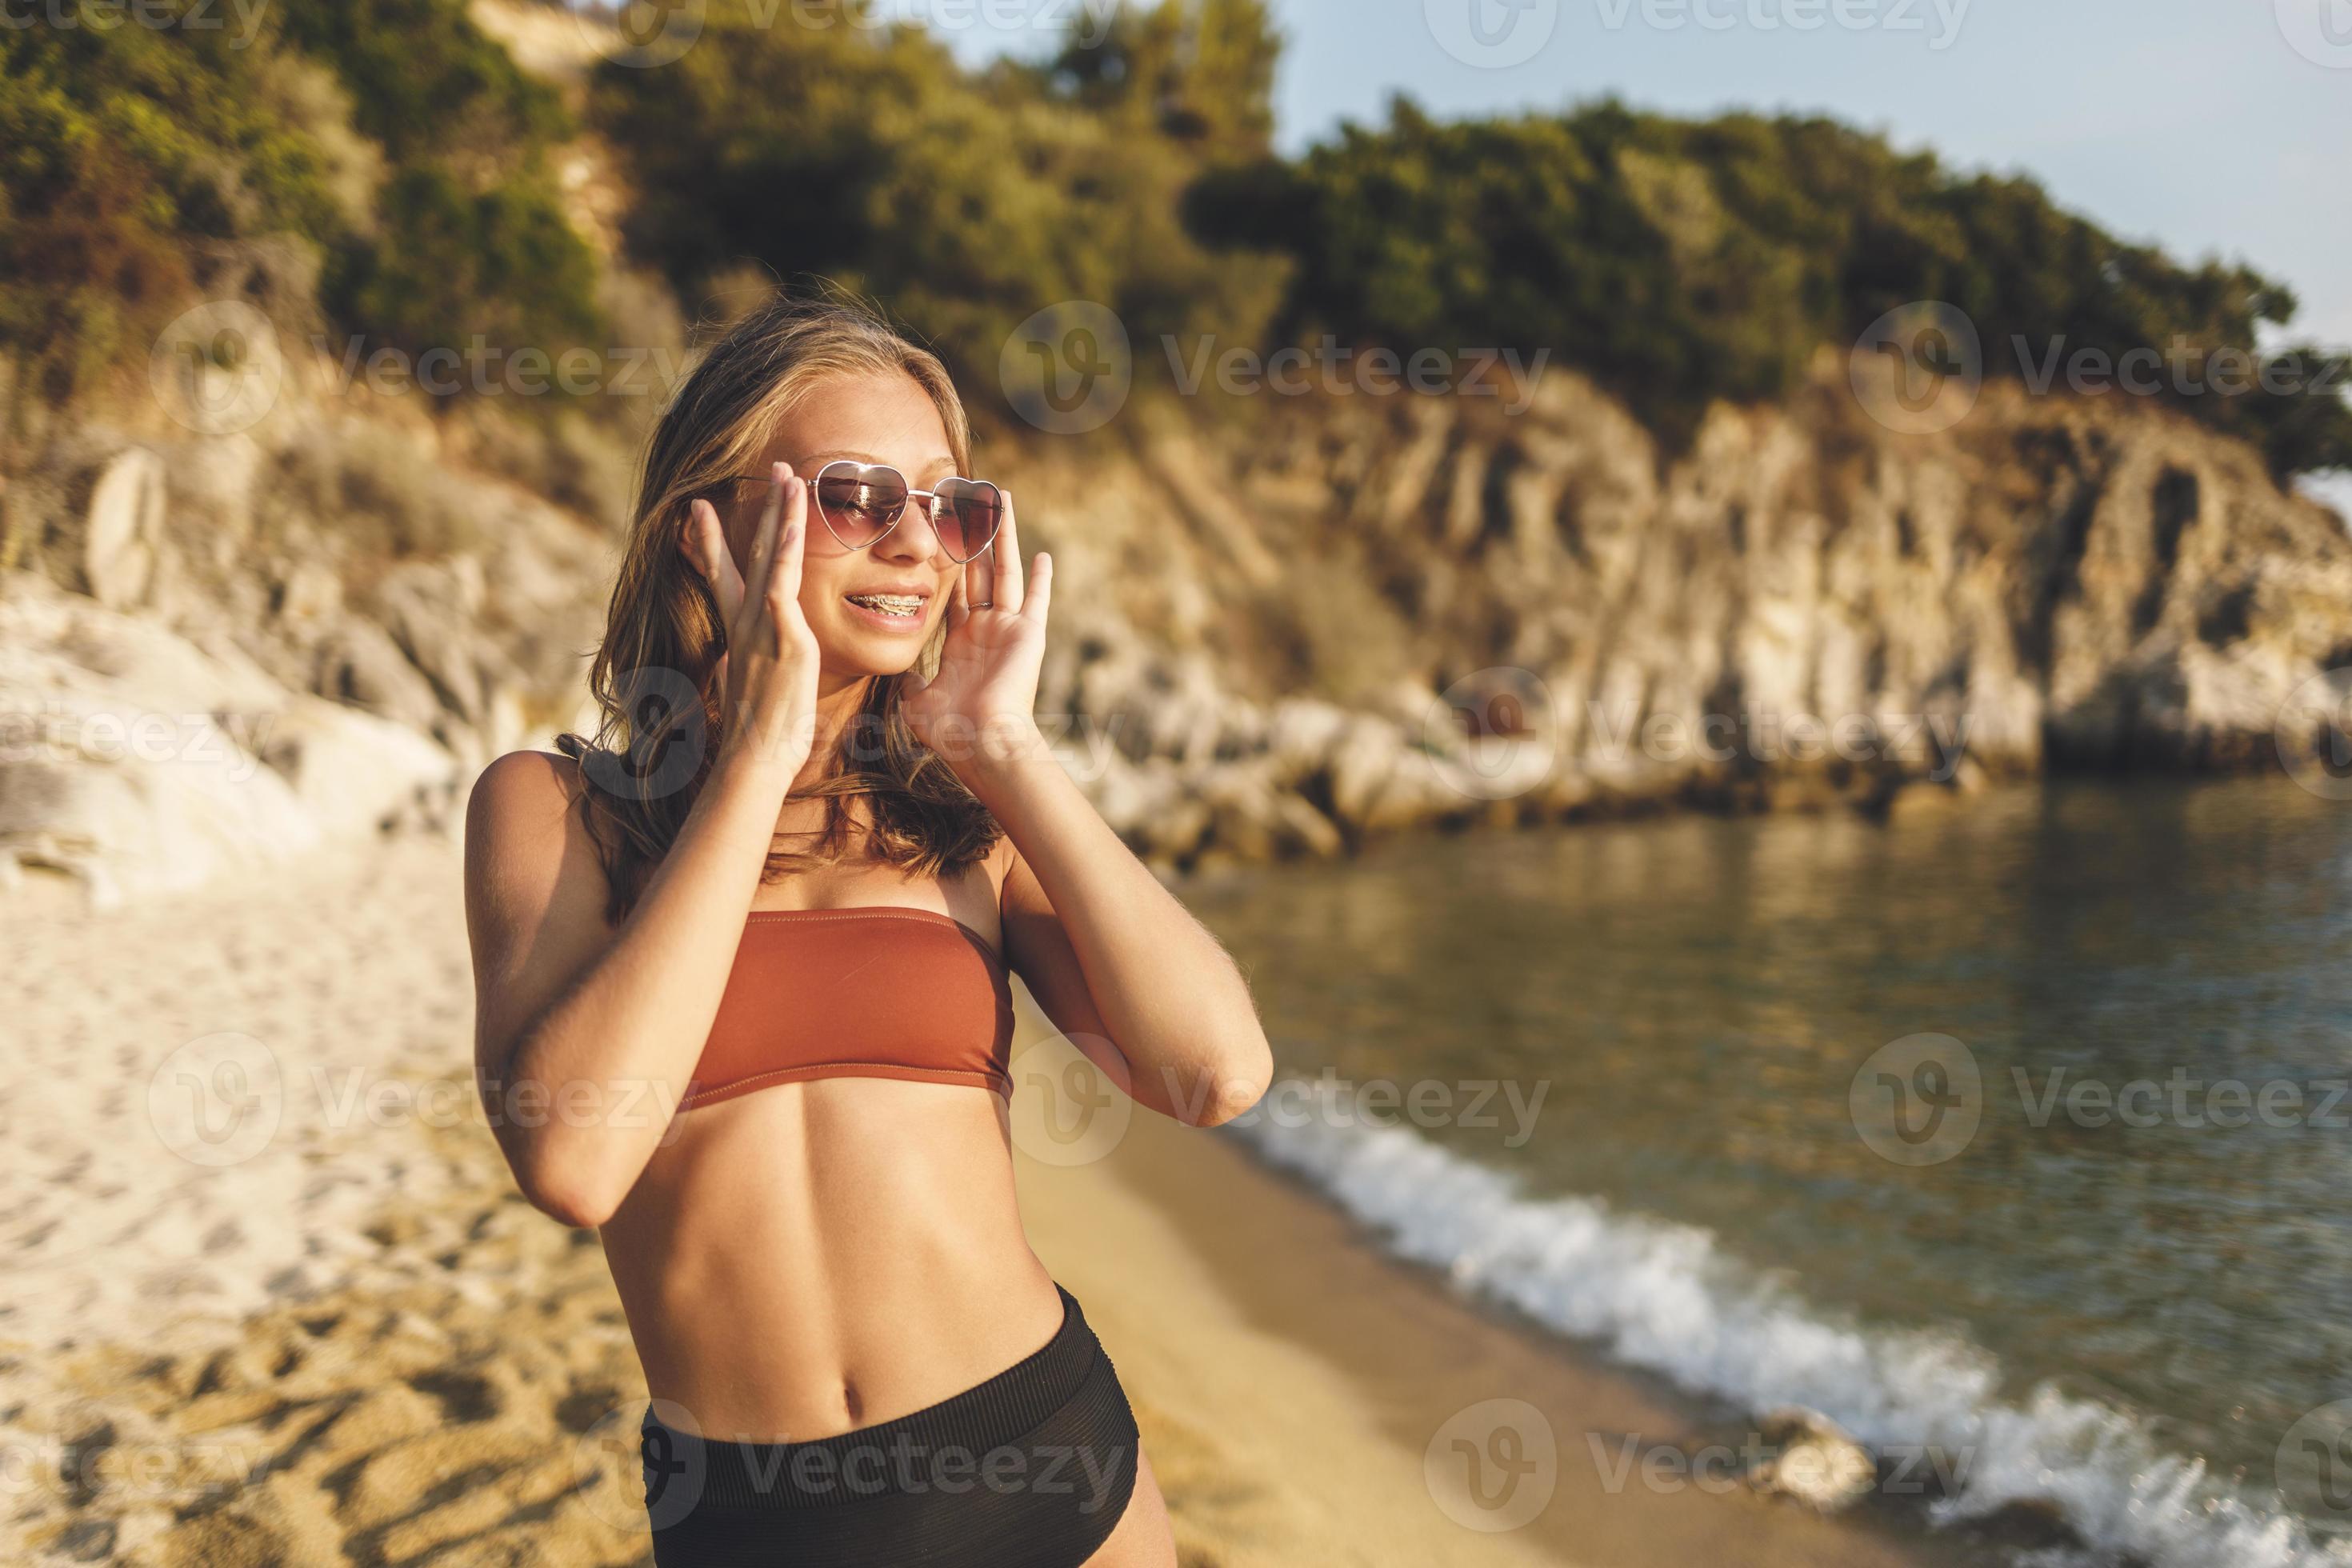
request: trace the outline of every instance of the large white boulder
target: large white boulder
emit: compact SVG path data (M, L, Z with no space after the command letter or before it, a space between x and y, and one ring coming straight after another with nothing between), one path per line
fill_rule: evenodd
M328 836L373 827L420 805L433 810L456 789L457 759L411 730L283 687L234 649L205 650L169 631L21 572L0 577L0 863L53 868L79 879L98 903L192 887L219 874L299 854Z

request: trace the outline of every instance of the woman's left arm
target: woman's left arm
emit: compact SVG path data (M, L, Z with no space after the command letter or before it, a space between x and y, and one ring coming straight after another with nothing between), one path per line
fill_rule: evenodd
M1255 1104L1272 1079L1272 1055L1244 977L1223 946L1159 881L1101 817L1055 757L1034 715L1052 579L1051 556L1038 552L1033 586L1023 571L1010 492L999 537L956 575L947 613L948 631L938 671L905 694L901 710L919 739L941 757L1004 827L1012 847L1000 893L1007 964L1021 974L1055 1026L1139 1102L1195 1126L1225 1122Z
M1102 818L1040 740L977 766L967 780L1005 828L1013 846L1000 898L1006 954L1056 1027L1138 1102L1193 1125L1227 1121L1256 1103L1272 1078L1272 1054L1240 968L1210 931L1166 889Z

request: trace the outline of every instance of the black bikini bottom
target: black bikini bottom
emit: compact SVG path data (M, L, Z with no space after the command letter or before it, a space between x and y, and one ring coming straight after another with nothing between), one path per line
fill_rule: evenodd
M803 1563L848 1568L929 1564L948 1568L1076 1568L1107 1540L1128 1505L1136 1478L1139 1436L1116 1373L1074 1298L1057 1285L1066 1310L1063 1324L1047 1345L1005 1371L937 1405L893 1420L826 1438L788 1443L739 1443L708 1439L668 1426L646 1409L640 1439L646 1503L656 1568L778 1568Z

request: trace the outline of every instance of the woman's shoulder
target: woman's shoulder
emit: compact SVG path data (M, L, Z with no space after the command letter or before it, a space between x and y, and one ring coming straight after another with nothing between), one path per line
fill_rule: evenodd
M583 778L580 763L572 756L555 750L524 749L506 752L487 764L477 777L473 791L478 797L487 792L502 800L509 797L571 800L576 797Z
M518 839L560 841L580 830L577 805L584 780L577 759L553 751L525 749L503 753L482 769L472 785L467 816L469 837L478 834L509 842Z
M527 749L507 752L484 766L472 785L468 811L469 820L487 821L553 813L567 815L578 798L583 781L581 766L575 758L555 751Z
M468 883L500 906L543 911L557 903L578 902L582 909L602 908L605 895L600 856L577 805L583 784L578 763L568 755L537 749L505 752L484 768L474 782L466 816L466 856Z

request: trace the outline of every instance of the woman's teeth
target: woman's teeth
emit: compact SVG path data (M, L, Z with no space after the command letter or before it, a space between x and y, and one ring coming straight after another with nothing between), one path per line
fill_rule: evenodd
M887 615L911 616L920 614L924 601L919 596L882 595L848 595L851 602Z

